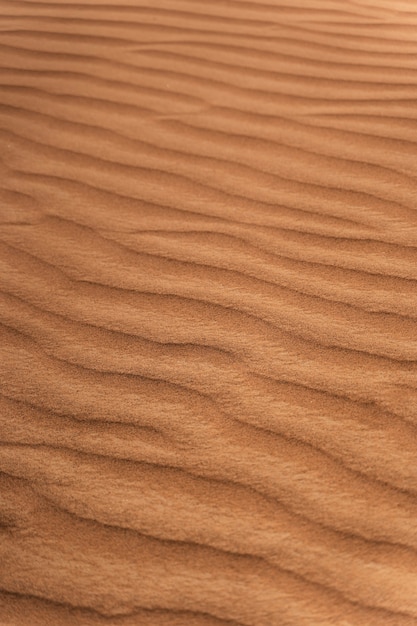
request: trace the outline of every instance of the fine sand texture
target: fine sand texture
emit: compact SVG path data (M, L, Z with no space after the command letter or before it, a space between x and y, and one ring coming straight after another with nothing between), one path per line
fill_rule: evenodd
M417 626L417 1L407 0L0 0L0 626Z

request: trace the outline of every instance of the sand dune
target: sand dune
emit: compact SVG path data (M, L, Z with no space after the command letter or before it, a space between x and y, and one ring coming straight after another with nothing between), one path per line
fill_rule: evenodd
M417 8L411 0L265 0L50 1L0 0L0 134L1 138L0 227L0 625L12 626L417 626Z

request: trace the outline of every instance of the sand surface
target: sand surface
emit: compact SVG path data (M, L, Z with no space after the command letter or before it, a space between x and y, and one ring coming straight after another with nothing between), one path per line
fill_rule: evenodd
M64 1L0 0L0 562L0 626L417 626L417 2L409 0L108 0Z

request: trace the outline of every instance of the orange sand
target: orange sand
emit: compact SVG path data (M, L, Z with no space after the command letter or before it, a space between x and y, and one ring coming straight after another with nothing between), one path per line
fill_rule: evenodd
M417 4L410 0L147 0L88 0L84 2L0 0L0 265L0 626L417 626Z

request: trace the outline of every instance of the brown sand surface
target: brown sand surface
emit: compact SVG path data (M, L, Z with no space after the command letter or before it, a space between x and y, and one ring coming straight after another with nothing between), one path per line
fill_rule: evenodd
M0 378L0 626L417 626L417 2L405 0L0 0Z

